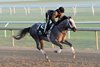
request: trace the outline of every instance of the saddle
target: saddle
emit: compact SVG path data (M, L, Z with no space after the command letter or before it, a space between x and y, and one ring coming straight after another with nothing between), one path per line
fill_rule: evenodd
M46 34L44 31L45 25L41 24L38 29L37 32L38 35L41 36L47 37L50 42L50 32Z
M44 30L44 26L45 25L41 24L38 29L38 34L42 36L45 36L46 38L47 34L45 34Z

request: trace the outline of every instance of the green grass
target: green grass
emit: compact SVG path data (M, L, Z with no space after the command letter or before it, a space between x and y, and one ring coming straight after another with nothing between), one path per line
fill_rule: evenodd
M73 33L75 32L71 32L71 36L70 34L71 38L67 40L71 43L72 43L75 48L75 49L80 50L86 50L87 49L96 50L96 45L95 36L95 32L81 31L76 31L78 32ZM29 34L28 35L23 38L24 39L19 40L15 40L15 47L35 47L36 49L36 45L35 42L31 37ZM4 47L7 46L12 47L12 40L11 35L11 31L7 31L7 36L5 39L4 32L5 31L0 31L0 46ZM51 47L51 43L47 42L45 42L45 48L50 48ZM15 36L18 32L18 31L13 31L15 32ZM100 43L100 36L99 37L99 45ZM98 31L98 35L100 35L100 31L99 33ZM65 44L64 47L65 48L66 48ZM67 47L69 47L68 45ZM99 47L100 49L100 46Z
M76 24L77 27L88 27L86 28L90 27L95 28L93 27L97 28L95 27L100 27L100 24Z
M82 32L84 31L79 31L75 33L71 33L71 40L70 40L74 45L77 49L83 50L87 48L93 49L96 50L96 45L95 36L95 32L90 32L86 31ZM100 36L100 31L99 34ZM100 40L99 43L100 45ZM100 46L99 47L100 49Z

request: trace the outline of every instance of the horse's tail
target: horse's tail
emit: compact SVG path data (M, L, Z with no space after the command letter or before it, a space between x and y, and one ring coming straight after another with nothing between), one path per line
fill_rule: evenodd
M29 32L30 28L30 27L26 28L25 28L22 30L20 32L17 36L13 36L14 38L14 39L18 40L22 38Z

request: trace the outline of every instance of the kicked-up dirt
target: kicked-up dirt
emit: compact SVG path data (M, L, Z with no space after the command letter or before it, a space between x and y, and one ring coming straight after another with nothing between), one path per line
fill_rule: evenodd
M0 46L0 67L100 67L100 55L99 51L85 51L81 52L77 51L76 54L76 59L73 59L72 57L72 53L69 49L68 51L67 49L62 51L62 53L58 54L59 53L54 53L54 50L56 49L48 48L48 49L46 48L45 50L50 60L50 62L46 61L43 54L39 51L37 49L27 48L19 48L11 47L1 48Z

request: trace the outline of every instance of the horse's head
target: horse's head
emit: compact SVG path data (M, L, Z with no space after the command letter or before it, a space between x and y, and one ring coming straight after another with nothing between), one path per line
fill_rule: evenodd
M75 32L77 30L74 20L70 17L64 16L60 19L62 20L58 22L57 27L59 27L59 29L64 30L65 30L68 29L66 30L70 29Z
M75 32L77 29L75 23L73 19L67 19L66 21L65 19L66 25L66 27L70 29Z

